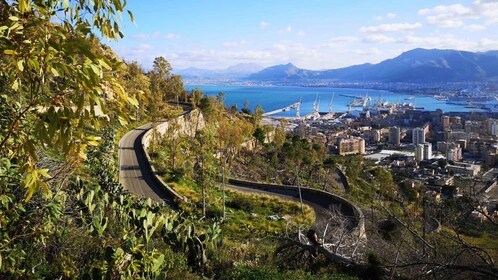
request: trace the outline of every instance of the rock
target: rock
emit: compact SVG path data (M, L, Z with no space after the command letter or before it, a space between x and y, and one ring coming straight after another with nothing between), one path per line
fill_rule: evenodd
M281 219L278 215L272 215L267 217L268 220L277 221Z

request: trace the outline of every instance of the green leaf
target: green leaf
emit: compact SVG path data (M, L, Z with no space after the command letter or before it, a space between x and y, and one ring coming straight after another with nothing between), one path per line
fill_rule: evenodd
M164 262L164 258L165 258L164 254L161 254L158 258L153 261L152 273L153 272L154 272L158 271L160 267Z
M51 73L55 76L57 77L60 76L59 72L56 70L58 69L56 69L52 67L53 68L50 68Z
M134 16L132 12L129 10L127 10L128 13L130 17L130 21L132 22L136 22L134 20Z
M18 53L17 51L8 49L6 50L4 50L4 54L11 55L17 55Z
M99 65L104 68L108 70L112 70L112 68L104 61L106 60L100 59L97 60Z
M102 71L94 64L90 64L90 66L92 70L96 75L100 76L102 75Z

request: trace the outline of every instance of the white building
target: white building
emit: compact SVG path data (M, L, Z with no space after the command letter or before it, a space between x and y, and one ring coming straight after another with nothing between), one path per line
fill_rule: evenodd
M415 153L415 160L418 162L422 161L424 158L424 146L423 144L419 144L416 146Z
M423 158L425 159L423 160L427 160L432 158L432 144L427 142L423 144L424 148L423 154L424 154Z
M498 136L498 120L494 119L492 120L490 120L489 127L489 134L493 136Z
M454 163L456 164L446 166L447 169L455 174L458 174L466 176L473 177L477 176L481 169L480 165L471 164L467 163Z
M424 129L420 128L414 128L412 132L412 143L415 145L421 144L425 143L425 133Z
M462 158L462 152L461 147L457 146L456 146L446 150L446 159L450 161L460 161Z

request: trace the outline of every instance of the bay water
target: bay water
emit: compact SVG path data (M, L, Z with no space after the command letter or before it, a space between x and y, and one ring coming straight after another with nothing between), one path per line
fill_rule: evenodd
M252 112L256 106L260 105L266 113L268 112L286 107L301 100L300 115L303 116L313 112L313 105L319 101L319 112L329 112L331 102L332 112L348 112L348 104L354 101L354 96L361 98L367 96L372 100L368 103L372 105L379 100L383 102L398 103L411 103L425 111L433 111L440 108L443 112L460 112L479 111L472 108L467 108L459 105L447 104L430 96L423 96L398 93L382 90L321 87L266 86L240 86L208 85L189 85L184 86L189 91L196 88L202 89L207 96L216 96L221 92L225 92L225 106L237 105L239 111L247 101ZM296 110L287 110L289 111L279 113L275 116L292 117L296 116ZM361 107L352 107L351 110L361 110Z

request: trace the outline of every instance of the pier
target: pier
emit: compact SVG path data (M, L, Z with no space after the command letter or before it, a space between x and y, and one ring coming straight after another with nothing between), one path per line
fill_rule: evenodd
M274 115L278 113L287 111L293 109L298 109L299 111L299 107L301 103L301 101L299 101L297 102L292 104L286 107L272 111L268 112L263 114L263 116L269 116Z

